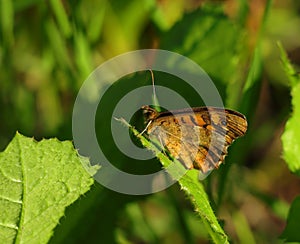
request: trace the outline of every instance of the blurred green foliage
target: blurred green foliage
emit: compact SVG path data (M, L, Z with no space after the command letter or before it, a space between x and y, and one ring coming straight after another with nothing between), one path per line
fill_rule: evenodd
M37 138L56 137L62 140L72 140L72 109L79 87L93 70L108 59L125 52L143 48L160 48L177 52L194 60L212 77L227 107L238 110L247 116L249 124L247 135L239 140L230 148L226 163L213 173L203 182L215 212L232 242L242 242L247 239L257 243L282 243L278 238L284 227L290 204L300 190L299 178L291 174L281 157L283 152L280 139L285 123L291 112L289 79L281 64L277 41L281 42L297 72L300 62L299 30L300 18L300 5L298 1L258 1L236 0L221 1L163 0L69 1L51 0L47 1L29 0L20 1L0 0L0 105L1 109L0 130L0 148L4 149L17 130L23 134ZM188 201L176 185L163 192L147 196L129 196L116 193L95 184L92 190L69 208L52 238L51 243L80 243L84 241L110 243L205 243L210 237ZM150 84L149 71L128 76L114 84L109 99L103 102L105 116L96 123L97 137L110 138L105 123L119 97L132 87ZM120 164L116 165L128 172L147 173L157 170L160 166L157 159L140 163L124 156L114 147L112 140L104 146L107 155ZM170 82L174 77L156 72L155 84L170 86L184 96L192 106L199 106L201 102L180 82Z

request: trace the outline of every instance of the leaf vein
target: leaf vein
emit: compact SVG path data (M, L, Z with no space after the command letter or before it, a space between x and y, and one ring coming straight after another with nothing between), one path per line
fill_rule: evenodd
M0 195L0 199L2 199L6 200L10 202L21 204L22 204L22 201L21 200L17 200L10 198L6 196Z
M0 226L6 227L6 228L18 230L18 226L17 226L14 224L1 223L0 221Z

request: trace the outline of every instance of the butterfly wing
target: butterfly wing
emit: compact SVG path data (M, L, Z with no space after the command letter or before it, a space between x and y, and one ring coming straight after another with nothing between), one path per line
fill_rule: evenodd
M171 155L183 163L186 168L193 168L201 170L204 174L218 167L223 162L226 155L228 146L237 138L245 134L247 127L247 122L244 116L241 114L232 110L226 110L219 108L202 107L198 108L194 108L191 110L181 110L158 113L146 131L150 136L154 136L158 140L167 148Z

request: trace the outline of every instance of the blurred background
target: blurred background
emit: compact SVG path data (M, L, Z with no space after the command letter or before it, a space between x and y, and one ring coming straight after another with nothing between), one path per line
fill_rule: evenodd
M230 149L226 162L204 182L213 207L225 230L233 242L240 243L248 239L254 243L282 243L278 238L284 228L289 206L300 190L300 180L289 171L282 157L281 137L285 124L291 113L289 82L283 71L278 43L282 44L295 68L299 72L300 58L300 2L296 0L281 1L255 0L204 1L188 0L114 0L69 1L53 0L46 1L32 0L15 1L1 0L0 5L0 63L0 150L4 150L17 131L27 136L38 139L56 137L61 140L72 140L72 111L74 102L81 85L93 70L107 60L125 52L145 48L160 48L176 52L194 60L208 73L215 83L227 107L242 112L248 118L249 128L246 136L236 141ZM84 241L110 243L207 243L209 238L191 205L177 185L157 194L137 197L124 195L110 191L96 183L91 191L68 209L65 216L55 231L50 243L78 243ZM123 156L115 148L111 139L106 145L107 154L120 163L119 167L130 172L140 173L153 172L160 168L160 163L155 159L141 164ZM116 101L133 87L152 84L149 72L144 71L117 81L108 98ZM192 106L201 106L182 81L170 82L176 78L154 71L156 84L167 86L176 85L172 88L181 92ZM110 137L103 121L96 121L97 134L104 138ZM109 120L113 105L104 100L102 106L108 111L104 118Z

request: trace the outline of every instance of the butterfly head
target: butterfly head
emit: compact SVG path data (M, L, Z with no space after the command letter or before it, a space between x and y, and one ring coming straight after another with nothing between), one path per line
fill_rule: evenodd
M159 112L158 112L154 109L147 105L141 107L142 110L146 121L144 122L148 123L150 121L154 120L159 114Z

